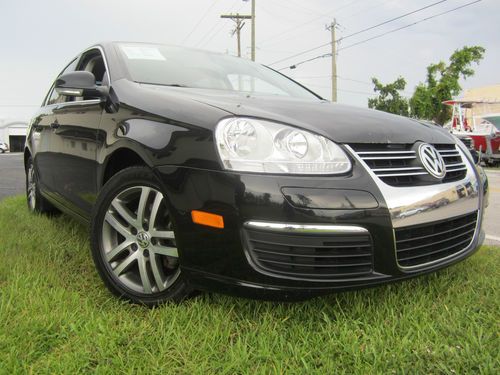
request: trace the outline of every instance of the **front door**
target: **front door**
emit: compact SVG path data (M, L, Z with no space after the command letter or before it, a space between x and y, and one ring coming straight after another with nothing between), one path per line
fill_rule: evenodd
M54 177L58 198L73 211L85 218L89 218L94 203L97 197L97 165L96 161L97 149L97 136L103 110L101 99L94 97L69 97L66 102L60 105L53 111L56 123L54 131L55 136L53 148L59 156L55 166L58 170ZM97 85L107 84L107 74L101 49L93 49L83 54L75 70L84 70L92 72L96 78Z

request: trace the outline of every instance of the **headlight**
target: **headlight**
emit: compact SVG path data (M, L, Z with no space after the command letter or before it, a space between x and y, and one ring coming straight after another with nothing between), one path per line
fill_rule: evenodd
M245 118L230 118L221 121L217 126L215 136L218 151L224 166L227 170L282 174L339 174L347 172L351 169L351 163L344 151L335 143L321 136L296 128L268 121Z

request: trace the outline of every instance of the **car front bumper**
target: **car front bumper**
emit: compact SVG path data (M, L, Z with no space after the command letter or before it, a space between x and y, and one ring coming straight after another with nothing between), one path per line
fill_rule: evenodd
M342 290L356 289L408 278L438 270L462 260L473 253L485 239L481 227L484 209L487 182L469 160L467 175L463 180L444 184L403 188L396 188L383 184L360 160L356 160L349 175L333 177L304 177L225 172L173 166L162 166L155 169L173 213L182 271L194 288L218 291L255 298L272 299L300 299ZM468 227L471 237L461 237L459 243L436 241L438 252L448 244L456 245L441 257L430 255L421 256L426 260L416 264L405 265L398 261L397 236L409 228L436 230L428 227L429 223L437 223L436 228L455 237L461 235L460 231L451 232L447 219L466 220L474 216L475 222ZM193 224L191 217L191 210L199 210L221 215L224 219L224 228L220 229ZM323 248L336 256L324 260ZM355 253L363 260L352 263ZM265 247L256 250L256 243L265 243ZM286 258L281 257L285 251L290 251ZM443 197L447 197L447 203L442 205ZM354 232L362 237L350 237Z

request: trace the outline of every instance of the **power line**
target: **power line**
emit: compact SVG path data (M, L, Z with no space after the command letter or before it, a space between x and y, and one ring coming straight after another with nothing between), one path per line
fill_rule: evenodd
M276 61L269 64L268 65L270 66L275 65L281 62L292 59L292 58L300 56L307 53L321 48L331 44L331 42L328 42L321 45L296 54L282 59Z
M441 16L466 7L482 1L483 0L476 0L449 10L433 15L412 23L383 33L375 36L347 46L339 48L339 51L347 49L367 42L381 37L390 34L410 27L431 19Z
M316 10L315 10L308 8L305 7L299 3L298 3L293 0L286 0L281 2L280 7L283 7L295 12L299 9L300 9L314 15L320 15L321 13ZM290 4L296 7L293 9L289 6Z
M262 45L264 45L268 43L268 42L288 33L292 31L295 31L311 23L324 18L328 16L328 15L346 8L361 0L355 0L345 5L340 7L336 7L336 8L326 12L322 15L318 17L316 17L305 22L288 29L268 38L267 38L266 42L262 43Z
M218 34L224 29L226 24L227 24L228 20L223 20L225 21L221 22L220 17L217 22L212 26L208 32L204 34L204 35L195 46L197 47L203 43L205 41L205 44L207 44ZM239 0L235 0L232 5L231 7L231 11L229 12L233 12L236 7ZM245 5L243 4L238 8L237 12ZM217 30L215 29L222 23L222 26ZM208 36L208 40L204 41Z
M189 38L198 27L201 23L206 17L210 11L220 0L214 0L210 6L209 6L205 12L192 29L186 37L185 37L181 43L183 45Z
M360 14L365 13L368 11L372 10L372 9L380 7L380 5L389 1L392 1L390 0L382 0L382 2L378 4L373 5L368 7L363 7L363 9L359 11L344 17L342 17L343 22L356 16Z
M218 26L221 24L220 19L219 22L214 23L214 24L207 33L204 34L204 35L195 46L198 47L208 36L212 34L217 27ZM212 36L207 42L207 43L212 40L215 35L219 33L226 24L228 21L229 20L224 20L226 21L222 22L222 27L220 27L218 31L214 34Z
M254 17L250 15L239 15L238 13L236 14L222 15L219 17L226 19L230 19L236 23L235 29L232 31L232 35L237 35L237 49L238 57L241 57L241 30L245 24L243 20L247 19L251 19Z
M472 5L483 0L476 0L465 4L448 10L425 18L414 22L410 24L379 34L375 36L352 44L344 47L339 48L338 51L344 50L367 42L381 37L390 34L410 27L429 20L452 12ZM331 53L325 53L325 54L313 57L306 60L301 61L290 66L279 69L277 70L280 71L290 68L293 69L300 65L322 58L331 57ZM288 60L288 58L283 60L281 61Z
M337 89L339 90L337 91L350 93L364 95L376 96L377 94L373 92L368 92L352 90L342 89ZM329 86L321 85L310 84L309 86L328 89L330 88Z
M341 80L354 82L372 86L373 84L367 81L363 81L350 78L344 77L337 75L337 78ZM331 74L327 75L309 76L298 76L292 77L290 78L297 79L310 79L327 78L331 78Z
M361 30L341 38L337 39L336 42L340 42L340 41L359 34L373 29L389 23L416 13L437 5L444 2L449 0L441 0L426 6L404 14L394 18L387 20L383 22ZM281 59L268 65L274 65L279 63L293 58L307 53L321 48L325 46L330 45L330 42L318 46L285 58Z
M348 35L344 37L338 38L339 43L340 41L348 38L362 33L387 24L416 13L448 1L449 0L441 0L426 6L407 13L372 26L358 31Z
M331 53L325 53L325 54L313 57L309 59L301 61L290 66L284 67L276 70L281 71L287 69L294 69L298 66L304 64L318 59L323 58L331 57ZM330 44L329 42L328 44Z
M364 81L350 78L337 75L337 78L343 81L346 81L353 82L361 84L372 87L373 86L373 82ZM307 76L291 77L292 79L297 80L307 79L324 78L331 78L331 75L321 75L319 76ZM407 95L411 96L412 94L411 93L406 91L401 91ZM305 86L309 85L313 86L316 84L309 84L309 83ZM327 88L326 86L323 87ZM338 89L341 91L343 90Z

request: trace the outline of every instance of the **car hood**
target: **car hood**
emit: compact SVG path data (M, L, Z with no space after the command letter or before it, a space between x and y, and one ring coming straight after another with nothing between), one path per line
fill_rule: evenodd
M151 88L184 97L191 100L220 109L232 115L267 119L313 131L339 143L413 143L419 141L430 143L454 143L453 137L439 126L423 123L416 120L379 111L337 104L318 99L302 99L264 95L253 95L237 92L218 90L167 87L147 85Z

